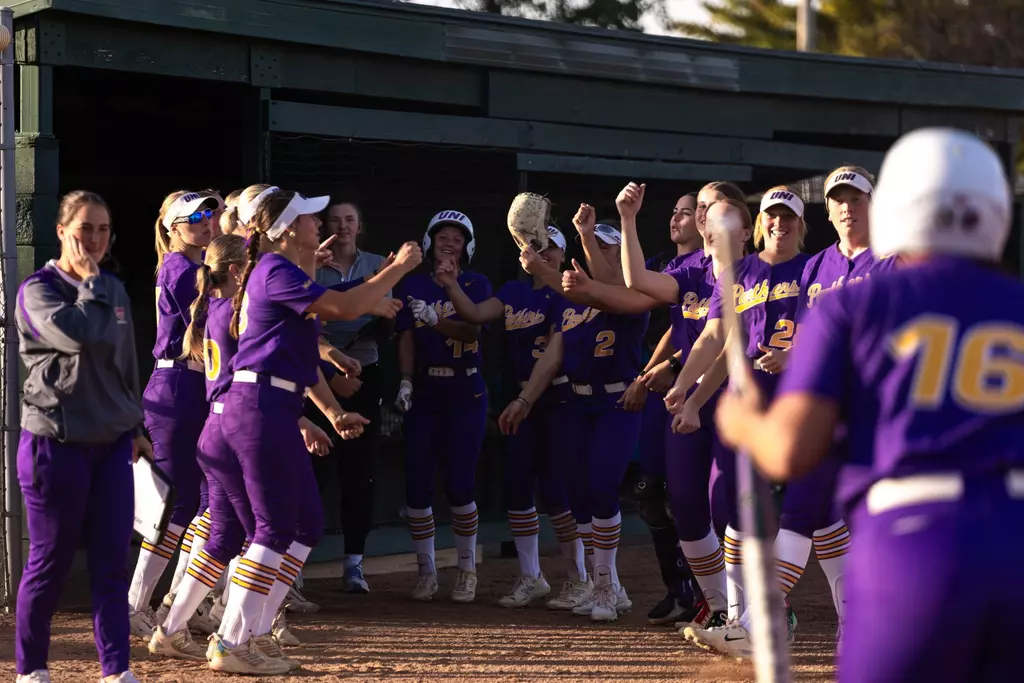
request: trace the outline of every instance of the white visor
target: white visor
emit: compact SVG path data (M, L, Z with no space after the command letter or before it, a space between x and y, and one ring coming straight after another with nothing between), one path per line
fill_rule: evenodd
M297 192L271 227L265 233L270 240L275 241L285 232L299 216L317 214L323 211L329 205L330 196L323 196L307 198Z
M605 243L611 245L621 245L622 241L621 232L612 226L606 224L596 223L594 233L596 238ZM577 235L576 239L579 243L581 240L580 235Z
M192 192L190 192L173 201L164 216L162 223L165 228L169 230L177 219L190 216L206 203L211 203L216 204L216 199L210 195L205 196Z
M553 226L547 226L547 232L549 241L564 251L566 248L567 243L565 237L562 232Z
M872 193L874 189L873 185L870 180L864 176L856 172L850 171L842 171L834 174L827 179L824 190L825 197L828 197L832 190L838 186L843 185L849 185L865 193Z
M248 202L241 198L237 206L237 213L239 221L244 225L248 225L257 210L264 200L272 194L280 191L280 187L272 186L264 190L251 201Z
M786 190L778 189L765 194L761 200L760 211L764 212L771 207L779 205L785 205L797 216L802 218L804 213L804 204L801 198L794 193Z

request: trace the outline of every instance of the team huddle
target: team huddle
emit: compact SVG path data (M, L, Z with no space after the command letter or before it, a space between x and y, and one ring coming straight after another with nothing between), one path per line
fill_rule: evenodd
M1015 640L990 623L1020 600L1006 587L1024 562L1018 549L998 564L965 567L963 561L1016 531L1024 506L1024 331L1023 286L997 271L1011 223L1009 186L997 155L972 134L928 128L904 136L886 156L877 186L867 170L845 165L826 176L823 190L837 242L813 257L803 253L804 199L786 185L766 190L753 217L740 188L718 181L678 200L669 225L674 251L645 258L636 230L647 187L630 182L617 196L618 221L598 221L594 208L582 203L572 222L586 262L566 261L567 235L550 224L533 244L518 239L520 267L530 276L494 288L470 267L477 241L468 216L448 209L431 218L421 244L407 243L363 276L325 287L316 273L329 259L317 218L331 202L266 185L253 185L223 200L213 192L178 192L166 197L156 224L156 367L144 391L139 387L130 304L120 281L98 268L110 245L110 213L99 195L78 191L63 198L57 223L62 255L26 280L19 292L18 321L26 380L18 472L27 505L31 548L17 603L17 681L45 683L50 619L80 538L88 551L102 680L129 683L129 635L146 637L152 654L206 662L213 671L282 676L301 667L282 648L299 643L284 620L286 598L325 527L313 460L340 442L356 442L379 416L343 410L338 379L358 377L361 364L328 342L324 326L365 316L394 320L401 381L394 404L404 420L407 519L420 568L411 598L432 601L440 589L435 561L434 478L441 466L459 562L450 600L471 603L477 591L475 471L484 440L489 401L482 373L481 326L503 322L507 343L501 365L520 391L501 411L504 494L520 572L499 605L515 609L538 603L607 623L633 607L615 562L622 526L620 486L639 445L641 473L634 493L650 530L667 596L648 615L705 650L736 657L754 656L753 625L743 578L743 533L737 497L737 453L745 454L778 489L777 589L785 596L802 577L813 549L829 584L839 623L841 681L1010 680ZM158 544L143 543L130 587L120 577L131 539L132 460L148 456L173 482L176 494L166 531ZM565 558L562 588L555 592L540 565L537 491ZM950 647L942 608L965 581L974 592L966 635ZM153 611L153 593L175 551L180 551L170 590ZM745 345L746 364L729 364L726 351L735 334ZM797 618L787 604L788 642L796 638ZM369 590L354 563L353 585ZM208 647L195 642L192 632L209 634Z

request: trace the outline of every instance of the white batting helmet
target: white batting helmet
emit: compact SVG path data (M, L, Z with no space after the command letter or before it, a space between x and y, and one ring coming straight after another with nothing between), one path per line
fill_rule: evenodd
M430 220L422 242L422 249L425 256L429 256L433 233L445 225L449 225L461 228L466 236L465 253L467 263L471 261L475 251L475 237L473 225L469 218L463 213L452 210L446 210L438 213Z
M871 248L880 256L901 253L927 252L944 253L999 262L1010 231L1012 202L1009 183L999 158L991 147L973 134L950 128L925 128L906 134L895 143L884 159L870 209L871 225Z

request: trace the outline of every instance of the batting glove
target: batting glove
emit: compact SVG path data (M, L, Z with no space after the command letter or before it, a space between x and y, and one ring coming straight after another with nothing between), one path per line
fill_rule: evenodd
M429 327L434 327L438 321L438 316L436 311L423 300L414 299L408 303L411 312L412 312L414 319L419 321Z
M411 396L413 389L411 382L408 380L402 380L400 384L400 388L395 401L395 405L398 411L405 414L411 407Z

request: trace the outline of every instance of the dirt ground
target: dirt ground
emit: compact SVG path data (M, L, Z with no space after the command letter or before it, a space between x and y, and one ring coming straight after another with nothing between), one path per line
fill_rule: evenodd
M454 570L441 570L439 599L432 603L416 603L407 597L416 577L410 573L368 577L373 593L361 597L342 594L338 580L307 581L304 593L323 607L317 614L288 616L293 630L305 644L288 652L303 662L304 672L275 680L448 681L688 681L704 683L753 680L751 667L710 655L687 643L671 629L647 626L646 611L663 596L652 548L642 545L623 548L619 555L620 574L635 608L613 625L597 626L583 618L539 608L511 611L496 606L497 599L508 589L517 571L516 560L487 558L481 565L477 604L456 606L445 598L454 580ZM791 658L795 680L819 683L834 680L833 654L836 619L826 584L818 567L810 567L790 598L800 622ZM97 681L99 672L89 616L84 610L59 613L54 621L50 668L54 683ZM213 674L204 665L164 660L149 656L143 641L134 640L132 670L143 682L178 683L249 681L253 678ZM0 617L0 678L14 680L13 617ZM559 557L548 556L542 563L555 590L563 579Z

